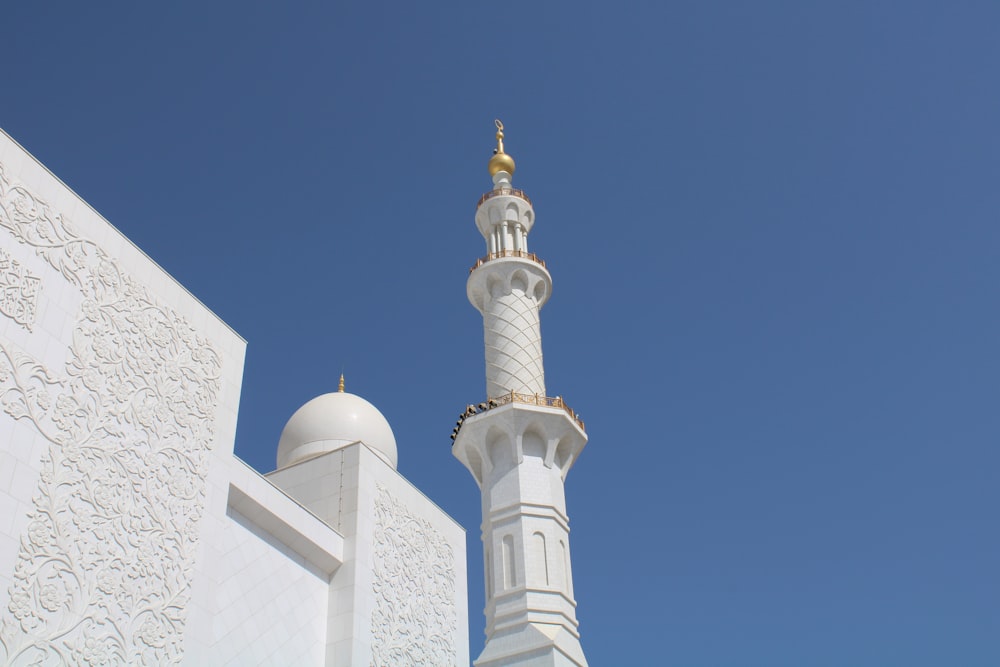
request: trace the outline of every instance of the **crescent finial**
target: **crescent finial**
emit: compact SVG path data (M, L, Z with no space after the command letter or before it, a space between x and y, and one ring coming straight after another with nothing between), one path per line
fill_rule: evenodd
M496 136L497 142L497 153L504 153L503 141L504 135L504 125L499 119L495 119L495 123L497 130Z

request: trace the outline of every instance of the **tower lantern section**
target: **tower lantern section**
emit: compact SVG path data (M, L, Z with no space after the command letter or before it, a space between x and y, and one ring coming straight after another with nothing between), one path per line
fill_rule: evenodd
M543 261L528 250L528 235L534 223L534 209L526 193L511 186L514 161L503 149L503 125L497 120L497 149L488 166L495 187L480 198L474 220L486 243L487 254L472 267L467 284L467 297L483 316L486 369L487 400L465 409L453 434L453 454L466 466L480 487L482 501L487 643L475 667L574 665L587 665L579 640L569 552L569 525L564 492L565 478L587 441L583 423L559 396L546 397L539 312L551 295L552 281Z

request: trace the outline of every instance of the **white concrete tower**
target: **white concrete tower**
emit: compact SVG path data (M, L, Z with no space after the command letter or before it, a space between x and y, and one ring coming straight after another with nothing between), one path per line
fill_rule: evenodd
M470 271L467 287L468 300L483 314L486 357L487 401L466 409L453 435L453 454L468 468L482 491L487 646L474 664L478 667L517 666L582 666L587 664L579 640L570 563L568 518L565 504L564 479L588 440L582 423L560 397L546 398L538 312L551 295L551 278L542 261L528 251L527 237L534 223L534 210L526 194L510 185L515 161L503 151L503 124L497 121L497 149L488 166L495 186L480 199L474 220L486 241L487 253Z

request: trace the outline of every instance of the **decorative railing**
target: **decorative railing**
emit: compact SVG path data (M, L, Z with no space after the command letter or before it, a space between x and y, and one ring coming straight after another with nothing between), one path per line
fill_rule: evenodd
M454 441L466 418L507 404L516 403L547 407L562 408L585 432L585 425L582 419L564 401L561 396L553 397L548 397L537 394L526 394L513 391L490 399L477 405L468 405L465 411L460 414L450 438Z
M513 403L517 403L547 407L555 407L564 409L578 424L584 430L584 423L576 414L574 410L565 403L562 397L548 397L537 394L523 394L512 391L508 394L506 394L490 399L487 403L487 409Z
M527 259L539 264L544 268L546 266L545 261L539 258L536 254L518 250L505 250L496 252L489 253L485 256L478 259L475 265L468 269L470 273L484 264L489 261L501 258L510 257L515 257Z
M478 208L484 201L497 196L514 196L522 199L530 205L532 204L531 200L523 190L512 188L497 188L482 195L476 206Z

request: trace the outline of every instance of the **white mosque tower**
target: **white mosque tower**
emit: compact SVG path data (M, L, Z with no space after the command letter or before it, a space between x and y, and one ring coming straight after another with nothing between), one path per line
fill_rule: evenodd
M542 356L539 311L551 295L551 277L543 262L528 250L527 237L535 221L531 202L524 192L511 186L515 160L503 150L503 124L497 120L497 149L488 164L494 187L479 200L474 221L486 241L487 254L471 269L467 284L468 299L483 315L488 400L465 410L453 435L453 454L467 467L481 489L486 597L486 646L474 664L478 667L517 666L582 666L587 664L579 639L570 561L569 531L564 492L564 479L588 440L582 423L560 397L546 397Z

